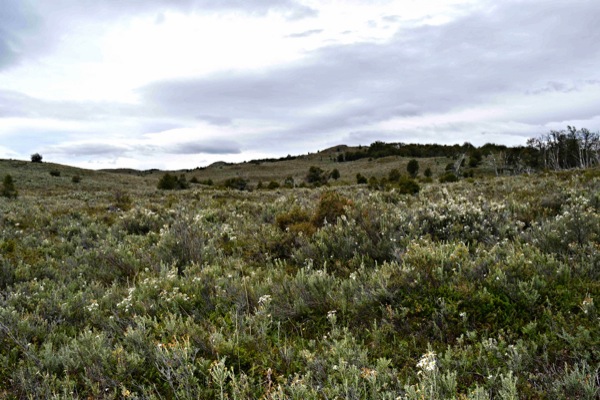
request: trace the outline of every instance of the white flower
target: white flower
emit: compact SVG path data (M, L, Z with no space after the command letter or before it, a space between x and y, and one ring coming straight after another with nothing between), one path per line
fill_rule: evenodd
M424 371L428 372L435 371L437 367L437 363L436 356L435 352L431 351L429 351L423 355L417 364L417 367Z
M582 302L582 304L581 308L582 308L584 313L587 314L593 309L594 305L593 299L588 293Z
M272 299L271 295L264 295L260 297L258 301L259 305L265 305L269 303L270 303L271 299Z

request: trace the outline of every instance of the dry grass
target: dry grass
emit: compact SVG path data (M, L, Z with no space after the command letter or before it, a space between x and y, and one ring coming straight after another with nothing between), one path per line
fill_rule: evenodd
M330 180L330 185L347 185L356 183L357 172L368 178L373 176L379 179L387 176L391 170L398 169L402 175L407 174L406 167L411 158L394 156L377 159L362 159L350 162L337 162L337 156L342 152L353 149L342 145L316 153L299 156L294 159L271 162L247 162L235 164L215 163L207 167L190 170L169 171L177 175L184 174L188 181L194 178L201 182L211 180L217 185L228 179L238 177L246 179L253 188L261 181L266 186L271 180L282 184L286 178L291 176L296 184L304 182L310 166L316 166L327 172L337 169L340 173L340 179L336 181ZM35 163L11 160L0 160L0 175L11 174L15 180L21 194L26 195L28 191L51 190L88 190L104 191L146 189L156 188L157 183L166 171L153 170L143 171L124 169L96 171L49 163ZM446 165L453 160L443 157L436 158L419 158L419 177L428 167L432 170L434 178L443 174ZM81 178L79 184L72 181L74 175ZM61 176L51 176L50 171L59 171Z

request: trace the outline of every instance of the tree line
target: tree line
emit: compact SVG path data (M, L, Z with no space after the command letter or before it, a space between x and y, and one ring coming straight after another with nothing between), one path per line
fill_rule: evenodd
M587 168L596 165L600 163L600 134L591 132L585 128L578 130L574 127L568 125L567 130L554 131L536 138L529 139L528 144L529 147L536 149L540 162L545 169L559 170L577 168Z
M378 141L354 151L348 151L338 154L336 161L341 162L354 161L365 158L374 159L393 156L416 158L444 157L456 159L463 159L469 157L469 167L476 167L485 157L498 174L503 173L519 173L542 169L551 170L559 170L577 168L587 168L600 164L600 133L568 126L566 130L554 131L528 140L526 146L519 146L511 147L490 143L477 147L467 142L461 145L386 143Z

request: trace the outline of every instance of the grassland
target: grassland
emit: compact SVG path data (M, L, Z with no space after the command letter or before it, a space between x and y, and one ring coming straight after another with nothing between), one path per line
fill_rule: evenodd
M189 179L221 181L239 175L253 184L292 177L301 182L309 166L339 170L342 178L328 187L237 191L197 184L181 191L162 191L155 188L162 172L96 172L45 163L0 161L0 176L11 174L19 194L16 199L0 199L0 398L279 399L518 399L597 399L600 391L600 321L597 306L600 296L600 173L597 169L496 178L485 170L477 170L474 178L450 184L420 181L421 191L414 196L355 184L355 173L382 178L394 167L404 172L407 159L388 158L338 163L326 151L293 160L262 164L216 165L202 170L180 171ZM430 165L436 176L443 172L447 159L421 160L421 171Z
M308 169L313 166L320 168L324 171L331 171L336 168L340 173L340 179L336 181L330 181L330 185L348 185L356 183L356 174L360 173L365 176L380 179L387 176L392 169L397 169L406 175L406 166L410 159L396 156L392 156L376 159L363 159L351 162L337 162L337 157L346 151L358 150L358 148L343 146L338 146L315 153L298 156L290 156L292 159L285 159L265 161L255 161L236 164L231 164L219 162L206 167L179 171L171 171L174 175L184 174L188 181L195 179L201 182L212 180L216 185L232 178L242 178L248 181L251 187L256 187L260 181L265 185L272 181L282 184L289 177L299 184L305 181ZM430 168L435 176L443 174L447 163L455 161L450 158L445 157L419 158L421 175L425 169ZM164 172L156 170L147 171L125 170L108 170L108 172L144 177L147 183L155 186ZM488 175L492 173L491 169L479 168L479 173Z

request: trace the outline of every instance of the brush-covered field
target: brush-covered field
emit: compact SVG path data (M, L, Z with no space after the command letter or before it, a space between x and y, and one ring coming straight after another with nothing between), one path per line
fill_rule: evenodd
M198 185L182 191L160 191L143 177L66 169L51 177L45 164L3 162L1 172L11 174L19 194L16 199L0 198L0 399L69 399L76 398L137 399L597 399L600 391L600 173L596 170L513 177L469 179L450 184L424 183L416 196L352 185L306 189L255 190L251 192L220 190Z

